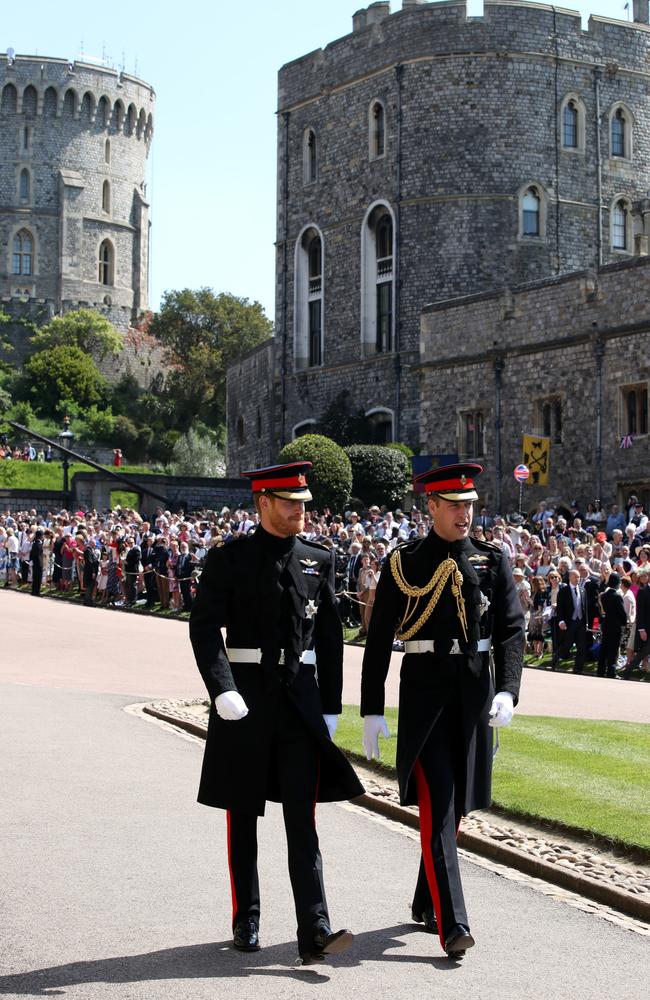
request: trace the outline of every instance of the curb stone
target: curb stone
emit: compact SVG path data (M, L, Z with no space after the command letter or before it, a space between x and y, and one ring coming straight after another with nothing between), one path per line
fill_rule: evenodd
M476 822L472 816L463 823L475 829L461 829L458 838L459 847L573 892L603 905L650 924L650 872L637 868L618 866L597 856L589 861L590 867L604 873L602 880L576 870L575 849L550 841L548 832L532 830L532 837L513 829L510 822L484 812L485 820ZM393 794L388 777L366 769L369 782L379 794L367 792L353 802L413 829L419 830L418 812L414 807L404 807L389 798ZM197 714L196 707L206 704L202 698L182 701L153 702L142 706L145 713L178 727L205 740L207 727ZM555 856L556 864L540 856L540 848L524 849L517 845L518 838L526 848L535 838L537 832L547 856ZM625 882L630 884L630 874L637 884L624 889ZM491 830L491 834L477 829L482 825ZM586 856L590 852L582 850L579 855Z

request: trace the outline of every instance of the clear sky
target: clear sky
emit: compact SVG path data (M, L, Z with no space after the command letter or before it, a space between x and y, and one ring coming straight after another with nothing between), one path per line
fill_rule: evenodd
M111 64L141 77L156 90L155 128L148 190L152 205L151 305L155 310L165 289L210 287L261 301L271 319L274 313L274 256L276 177L276 107L277 71L281 65L350 32L353 12L370 4L368 0L148 0L112 0L106 5L82 0L31 0L27 6L0 0L0 52L12 46L17 54L70 58L107 56ZM624 0L594 0L587 6L564 1L562 7L627 20ZM393 11L401 8L401 0L392 0Z

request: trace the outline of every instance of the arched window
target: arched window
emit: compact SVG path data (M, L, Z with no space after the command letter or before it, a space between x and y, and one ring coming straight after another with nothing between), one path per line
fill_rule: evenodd
M5 113L11 114L15 114L17 109L17 91L15 87L12 83L9 83L4 86L2 93L2 98L0 102L0 110Z
M385 111L383 103L377 99L370 105L369 126L369 140L370 160L383 157L385 152Z
M578 120L579 116L577 107L575 101L570 100L564 105L562 121L562 143L565 148L570 148L574 149L578 147Z
M303 180L305 184L311 184L317 182L318 172L318 160L317 139L316 134L313 128L307 128L303 135Z
M108 180L104 180L102 188L102 210L106 213L110 213L111 209L111 196L110 183Z
M46 89L44 97L43 112L44 116L51 117L55 117L57 112L58 98L57 92L55 88L50 86Z
M630 203L625 198L617 198L613 204L610 213L610 218L611 246L613 250L626 251L630 252L632 243L632 216Z
M19 179L19 199L22 204L28 204L31 199L31 179L29 170L27 168L23 168L20 172Z
M623 104L617 104L611 108L609 118L610 142L610 157L615 158L632 159L632 114Z
M394 309L394 222L392 213L386 204L376 204L368 213L363 223L361 245L362 258L361 321L362 349L365 355L393 351Z
M522 234L525 236L540 236L540 216L541 200L536 188L530 187L525 191L522 201Z
M110 102L104 94L98 101L96 120L100 126L105 126L109 124L111 112Z
M323 241L320 232L313 226L308 226L296 242L294 308L294 355L295 367L299 369L320 366L323 360Z
M37 107L38 97L36 89L33 85L28 85L23 92L23 99L22 109L24 114L29 117L35 117L37 112Z
M22 229L14 236L13 243L12 266L12 273L15 275L33 275L33 239L31 234L27 229Z
M111 160L111 150L110 139L106 139L104 149L104 157L105 163L110 164Z
M371 439L371 443L379 445L391 443L394 439L394 414L392 410L383 407L379 407L367 411L365 415L369 428Z
M65 94L63 106L63 114L73 117L75 114L77 99L76 92L70 88Z
M104 240L101 244L99 250L99 268L98 279L100 284L107 285L114 285L114 252L113 247L109 240Z

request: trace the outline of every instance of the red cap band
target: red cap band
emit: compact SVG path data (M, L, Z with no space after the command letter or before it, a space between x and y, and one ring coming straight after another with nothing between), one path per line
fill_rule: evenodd
M424 486L425 492L435 492L439 493L449 491L468 491L474 489L474 481L465 477L464 482L458 478L448 480L426 483Z
M252 481L252 492L259 492L265 489L271 489L284 490L298 488L307 488L307 481L305 476L301 474L295 476L278 479L260 479Z

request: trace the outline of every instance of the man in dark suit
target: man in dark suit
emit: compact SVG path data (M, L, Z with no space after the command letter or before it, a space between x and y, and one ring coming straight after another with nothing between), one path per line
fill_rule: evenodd
M591 575L588 565L584 562L579 565L580 586L584 594L586 611L586 626L588 630L593 628L594 618L599 616L599 608L598 603L599 589L597 579Z
M574 673L582 673L586 656L587 640L587 594L580 586L580 572L572 568L568 575L568 582L561 585L558 593L556 611L558 646L552 662L553 667L557 665L558 660L569 658L571 647L575 645Z
M456 846L457 830L463 815L491 805L492 728L509 723L518 697L525 640L523 615L506 554L494 544L470 538L473 502L477 497L473 481L483 468L469 464L443 467L418 476L415 482L424 486L434 527L427 537L401 545L391 554L379 580L362 669L361 713L364 717L364 747L367 757L379 756L378 735L388 735L384 713L384 689L394 638L403 640L405 652L401 668L397 760L401 803L419 805L422 858L412 906L413 919L438 932L441 945L451 958L461 958L474 943L466 913ZM495 681L490 674L490 646L494 655Z
M97 578L99 570L99 555L93 540L89 537L85 537L84 542L83 561L84 605L89 606L93 606L93 597Z
M627 623L627 616L622 595L619 590L620 584L620 577L618 573L610 573L606 589L601 595L600 600L603 612L601 624L601 645L598 661L598 677L616 678L615 670L618 659L623 631Z
M289 868L297 918L298 951L303 964L311 964L347 949L353 941L349 930L332 932L323 884L321 855L314 820L315 803L353 798L364 792L349 762L332 741L341 707L343 650L342 631L334 589L334 554L323 547L297 537L304 527L304 503L312 498L304 475L312 463L295 463L248 472L261 524L253 533L209 551L190 618L190 635L197 662L210 696L211 707L199 797L201 803L227 810L229 862L233 895L234 948L247 952L259 949L260 894L257 871L257 817L264 814L267 799L282 802L287 837ZM226 646L220 631L227 628Z
M35 596L40 596L43 573L43 530L37 529L34 534L30 552L30 559L32 570L32 580L31 593Z
M141 560L143 568L146 593L146 607L153 607L158 597L155 568L156 560L156 553L154 543L155 535L150 532L143 536L141 551Z

